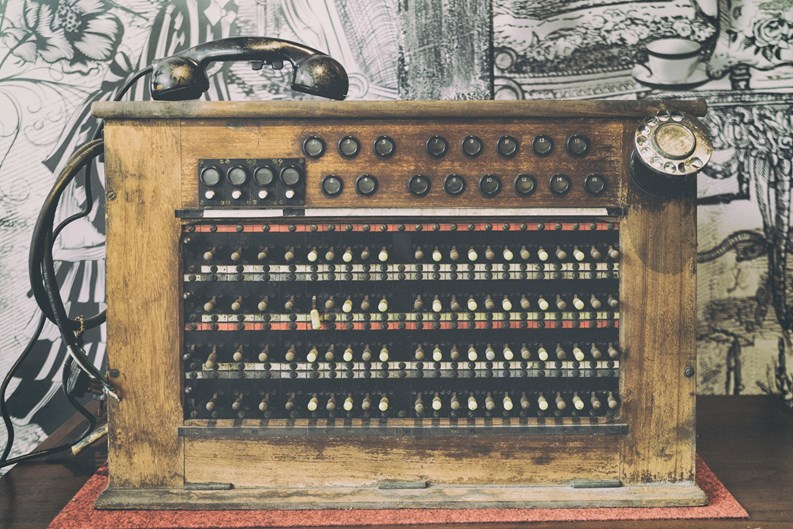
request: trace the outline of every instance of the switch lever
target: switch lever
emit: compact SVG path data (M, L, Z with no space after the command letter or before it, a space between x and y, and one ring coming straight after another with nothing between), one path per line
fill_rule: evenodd
M319 330L321 327L321 323L320 316L319 312L316 307L316 296L312 296L312 308L310 311L310 317L311 325L313 330Z

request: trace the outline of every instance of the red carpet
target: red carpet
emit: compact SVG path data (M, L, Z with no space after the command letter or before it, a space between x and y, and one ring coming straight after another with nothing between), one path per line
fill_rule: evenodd
M551 521L738 518L747 518L748 514L701 459L697 458L697 482L708 496L709 504L703 507L672 508L506 509L467 509L359 510L243 511L102 511L93 509L94 501L107 484L107 476L101 472L91 478L50 525L48 529L114 529L233 528L284 527L306 526L405 525L445 523L524 522Z

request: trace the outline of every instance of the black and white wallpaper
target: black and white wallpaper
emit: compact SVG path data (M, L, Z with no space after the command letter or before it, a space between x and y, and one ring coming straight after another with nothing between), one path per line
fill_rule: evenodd
M724 394L774 393L792 402L793 262L787 263L793 244L790 233L793 156L793 0L326 0L0 0L0 376L6 373L34 330L37 314L27 280L27 254L32 228L42 201L70 153L92 135L97 125L89 110L91 102L111 98L127 77L153 60L206 41L236 35L262 35L295 40L331 53L350 73L350 99L542 99L706 97L712 109L706 121L714 136L715 160L699 179L699 392ZM10 384L9 400L19 438L13 454L24 453L43 440L71 412L58 390L65 353L55 328L48 323L30 358ZM67 227L56 244L57 271L71 315L91 315L104 308L104 175L100 163L93 172L93 191L98 200L90 216ZM288 70L255 72L242 62L214 67L209 100L278 99L306 97L288 90ZM62 219L79 210L87 199L84 184L79 181L68 190L58 215ZM103 330L95 330L86 337L87 351L98 366L105 358ZM675 55L695 49L694 57L656 61L647 49ZM144 81L129 93L132 100L148 99Z

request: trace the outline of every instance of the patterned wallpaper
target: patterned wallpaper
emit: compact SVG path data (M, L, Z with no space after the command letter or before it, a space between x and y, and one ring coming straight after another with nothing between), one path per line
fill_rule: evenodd
M110 98L130 74L158 58L211 39L237 35L263 35L295 40L328 52L346 66L351 81L350 99L607 98L707 97L713 109L706 120L715 137L716 152L712 166L699 179L699 388L702 393L754 393L769 391L791 398L789 330L793 327L793 305L787 259L790 247L790 203L793 172L793 0L545 0L425 0L335 0L324 2L301 0L0 0L0 374L6 373L33 331L38 315L29 291L26 262L30 235L39 208L57 173L75 147L88 139L97 127L88 110L91 102ZM64 352L56 329L48 323L30 358L9 387L9 402L19 434L14 454L24 452L45 438L71 412L59 391ZM89 216L66 229L56 244L57 273L71 314L93 314L104 307L104 236L103 171L100 163L92 173L97 204ZM243 63L214 66L209 100L277 99L306 97L288 90L287 70L256 72ZM685 74L665 78L645 50L654 46L694 46L696 57L672 65ZM59 212L60 220L79 210L87 199L84 182L70 186ZM100 366L105 358L103 330L95 330L86 337L88 355ZM133 100L147 99L143 82L129 94Z

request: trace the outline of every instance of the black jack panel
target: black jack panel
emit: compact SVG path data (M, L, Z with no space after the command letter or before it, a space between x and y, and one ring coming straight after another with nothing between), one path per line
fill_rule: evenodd
M186 225L181 241L183 274L185 419L300 418L615 417L619 406L619 223L611 221L533 219L533 223L496 219L489 222L454 219L433 223L405 223L391 219L378 222L286 221L251 224L198 223Z

